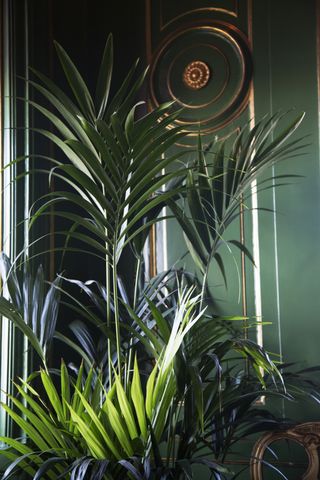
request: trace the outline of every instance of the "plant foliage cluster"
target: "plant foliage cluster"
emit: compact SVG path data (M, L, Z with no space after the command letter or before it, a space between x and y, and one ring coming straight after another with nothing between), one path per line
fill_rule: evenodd
M138 75L135 64L114 96L109 99L113 62L112 36L109 36L102 59L95 95L91 95L81 75L63 48L56 43L56 50L70 89L69 95L40 72L32 70L35 79L29 83L44 99L44 103L29 101L54 127L48 130L38 129L37 133L47 138L57 148L48 171L49 183L55 180L60 189L52 189L32 206L29 221L30 228L45 215L54 215L68 227L56 233L64 237L62 258L70 251L76 256L92 255L100 261L104 281L68 279L61 273L48 285L41 267L35 268L35 259L27 258L22 266L2 255L1 263L4 292L0 299L0 312L22 331L41 364L40 370L15 382L16 396L8 395L8 403L1 406L23 433L23 439L1 438L6 447L0 451L10 461L2 479L24 476L36 479L193 479L196 464L207 469L215 480L233 477L223 463L238 441L251 434L279 427L280 420L266 407L257 407L256 402L261 396L293 399L302 392L299 375L288 374L287 388L278 368L263 349L242 335L241 329L233 326L240 317L221 318L213 313L208 282L209 269L216 267L227 283L221 246L227 243L224 232L239 215L239 205L249 199L251 183L274 162L295 154L302 144L289 138L302 121L302 115L280 134L277 129L281 114L265 119L251 129L247 126L232 139L216 141L209 147L203 148L200 138L192 160L185 161L185 150L174 147L186 133L178 126L172 127L179 112L171 113L171 104L162 105L145 114L140 114L141 105L135 101L146 74ZM144 265L144 248L152 227L167 218L175 218L182 229L187 247L197 270L197 278L180 269L171 268L145 280ZM72 365L52 365L49 354L56 351L62 341L82 360ZM70 335L59 331L59 308L62 304L75 319L69 323ZM235 238L228 242L252 260L250 252ZM125 269L133 264L134 278ZM261 188L269 188L271 183L261 182ZM37 250L36 238L30 247ZM76 287L82 295L73 294Z

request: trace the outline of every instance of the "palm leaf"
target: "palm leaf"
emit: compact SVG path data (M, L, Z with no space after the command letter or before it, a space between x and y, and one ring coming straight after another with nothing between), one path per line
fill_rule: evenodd
M96 100L96 108L98 112L98 118L103 118L108 100L111 82L112 75L113 59L113 38L111 34L108 37L103 54L97 81L96 94L95 98Z
M86 117L90 119L94 119L94 107L92 99L87 87L83 79L68 55L63 48L58 42L54 42L59 59L65 73L67 79L77 101L81 110Z

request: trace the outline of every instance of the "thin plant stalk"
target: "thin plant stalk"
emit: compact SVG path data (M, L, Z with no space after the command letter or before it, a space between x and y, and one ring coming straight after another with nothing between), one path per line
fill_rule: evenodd
M115 331L116 343L117 360L118 366L118 373L120 379L121 377L121 347L120 328L119 305L118 293L117 278L118 278L117 271L117 263L116 252L114 248L113 255L113 286L114 308Z
M138 296L138 285L141 272L142 261L141 260L141 256L139 256L137 262L135 280L134 290L133 305L133 310L136 311ZM130 338L128 360L126 364L126 376L125 374L126 387L127 389L129 382L129 378L132 364L133 354L133 338Z
M105 268L106 268L105 272L106 278L106 305L107 325L109 329L110 327L111 309L111 299L110 276L110 265L108 255L106 255L106 264ZM110 389L112 385L112 361L111 342L110 338L107 339L108 357L108 366L109 384Z
M105 262L105 272L106 294L106 307L107 325L110 329L111 309L111 299L110 276L110 257L109 246L107 242L105 242L106 251ZM110 338L107 339L108 359L108 366L109 386L111 389L112 385L112 361L111 346L111 342ZM105 187L106 186L102 185L103 195L106 195ZM108 237L108 230L109 229L105 228L105 233L107 239ZM104 215L107 220L107 212L108 211L104 210Z

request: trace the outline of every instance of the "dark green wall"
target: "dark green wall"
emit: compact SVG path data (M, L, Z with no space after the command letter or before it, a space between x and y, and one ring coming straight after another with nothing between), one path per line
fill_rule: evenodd
M266 177L289 174L302 176L288 180L289 185L276 187L258 195L259 206L274 210L275 212L259 212L259 233L261 272L262 319L273 324L264 328L264 343L267 349L276 353L282 352L284 361L297 361L304 365L314 365L319 363L318 342L320 327L318 319L320 297L319 292L320 256L318 252L320 230L319 207L318 89L317 58L317 14L315 1L284 0L280 1L253 1L252 7L248 2L201 2L204 8L215 6L228 8L238 3L239 16L236 20L229 15L229 21L251 38L253 73L252 91L254 98L241 115L232 120L227 127L214 131L211 135L223 136L248 120L253 113L258 121L265 115L271 115L279 111L288 112L282 123L283 129L298 113L306 111L305 119L294 138L305 137L305 147L299 156L285 160L267 173ZM158 2L154 2L153 31L153 42L165 43L166 34L170 36L175 27L178 31L193 19L194 23L212 21L227 21L228 16L218 11L193 12L181 17L181 6L173 7L172 2L161 2L164 18L171 20L167 32L159 27L159 9ZM222 299L220 306L225 312L241 313L243 305L237 304L238 286L236 270L231 260L228 270L230 285L227 292L221 287L215 287L216 296ZM168 228L169 264L183 252L173 222ZM255 314L254 301L253 269L247 261L246 265L248 310L251 315ZM246 235L247 246L252 248L251 236L252 230L250 214L245 214ZM199 2L188 2L188 8L200 8ZM237 225L227 236L239 235ZM180 14L179 18L173 21L172 16ZM216 284L222 283L218 277Z
M293 155L266 173L265 178L290 174L300 176L283 182L279 180L273 183L289 183L258 194L258 205L272 212L258 212L258 228L262 321L273 323L263 327L263 345L279 361L296 363L298 369L320 364L319 344L320 332L320 294L319 287L320 265L320 225L319 208L320 204L319 147L319 52L316 47L320 37L319 13L320 2L293 0L255 0L235 2L188 2L182 7L181 2L152 2L152 48L157 54L157 45L163 45L174 31L178 32L191 22L224 21L230 22L247 34L251 45L253 68L252 95L245 110L225 127L211 133L222 137L254 116L256 120L279 111L288 112L282 123L282 129L302 111L307 115L293 138L307 137L302 141L306 146L298 156ZM238 301L239 285L237 270L226 249L224 255L227 267L228 289L224 288L221 275L215 273L213 264L210 280L211 290L218 302L218 309L225 314L243 314L243 303ZM280 405L275 407L277 415L292 416L296 421L319 420L320 410L314 405ZM169 266L188 250L182 248L183 239L174 222L168 223ZM247 260L245 267L247 311L254 318L256 314L255 300L258 287L254 285L254 273L252 265ZM252 221L250 212L245 214L245 243L252 250ZM235 18L217 10L223 8L230 9L237 4L239 16ZM239 226L237 223L227 234L227 238L239 237ZM291 471L288 478L300 478L299 473ZM235 258L241 270L241 257L235 251ZM183 263L192 269L192 263L184 258ZM179 46L172 41L171 48L178 50ZM241 478L247 478L249 472L245 472ZM251 331L251 337L256 338L255 332ZM193 121L199 122L196 113ZM208 11L199 11L202 6ZM210 11L209 7L220 7Z
M318 251L320 236L319 207L319 175L317 58L316 43L317 39L316 2L280 2L254 2L254 40L253 51L255 66L254 86L255 90L255 110L257 117L280 110L296 109L293 115L301 111L306 111L306 118L296 136L307 136L303 155L287 160L277 167L274 172L277 176L286 173L298 174L304 177L293 181L291 186L280 188L261 196L260 203L276 209L275 215L260 214L260 235L261 249L263 308L264 316L275 322L270 332L265 333L266 345L270 348L282 349L284 358L290 361L302 361L309 365L319 363L318 342L320 328L318 319L319 307L319 289L320 257Z

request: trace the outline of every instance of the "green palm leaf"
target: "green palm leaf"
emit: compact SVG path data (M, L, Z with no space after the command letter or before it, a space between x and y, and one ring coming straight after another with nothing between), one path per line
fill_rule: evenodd
M93 119L95 117L93 100L92 99L88 89L83 79L68 55L63 48L58 42L55 42L55 45L58 56L70 86L78 103L81 110L86 118Z

